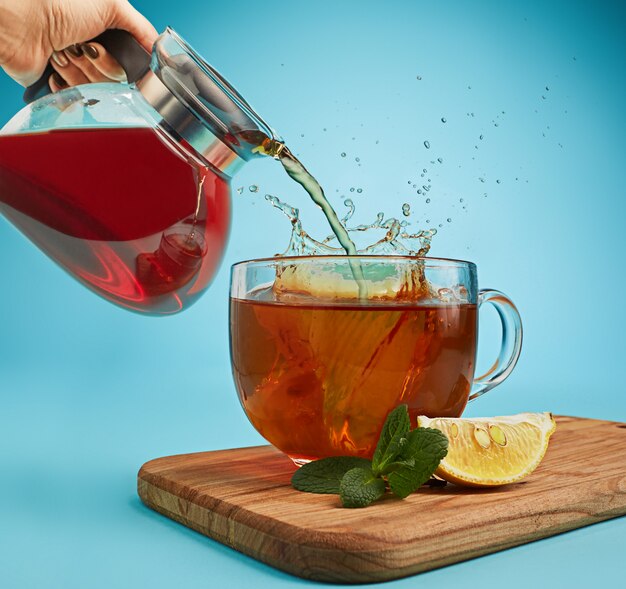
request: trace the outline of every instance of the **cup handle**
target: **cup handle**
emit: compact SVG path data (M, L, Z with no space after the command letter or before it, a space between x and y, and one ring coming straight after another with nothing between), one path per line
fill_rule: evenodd
M522 326L520 314L514 304L505 294L493 289L479 290L478 299L478 308L484 303L490 303L497 309L502 325L502 340L501 347L498 357L490 369L484 374L474 379L469 400L473 400L500 384L508 377L514 368L520 356L522 344Z

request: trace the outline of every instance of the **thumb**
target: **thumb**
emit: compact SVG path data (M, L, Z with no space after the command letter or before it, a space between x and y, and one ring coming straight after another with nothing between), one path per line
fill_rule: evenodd
M133 35L142 46L150 53L153 45L158 35L157 31L149 21L125 0L122 0L116 3L116 7L112 16L111 28L116 28L125 30Z

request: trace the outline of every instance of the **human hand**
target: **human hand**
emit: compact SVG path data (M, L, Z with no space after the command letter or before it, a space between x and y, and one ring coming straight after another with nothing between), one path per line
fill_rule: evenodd
M0 0L0 66L14 79L25 87L39 80L49 60L55 70L48 83L54 92L67 86L93 82L125 80L125 75L120 65L98 43L85 43L109 28L128 30L149 52L158 34L153 26L125 0Z

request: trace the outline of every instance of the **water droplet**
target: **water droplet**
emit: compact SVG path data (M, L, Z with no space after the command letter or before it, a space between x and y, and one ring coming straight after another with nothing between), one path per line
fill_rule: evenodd
M450 218L447 218L447 222L450 223L452 222L452 218L448 217Z
M249 187L249 191L255 193L259 191L259 187L256 185L250 185Z
M444 117L442 117L441 120L442 123L446 123L447 121L448 120Z
M356 157L355 160L356 162L360 162L360 158L358 157Z
M343 152L339 155L341 155L341 157L346 157L346 152Z
M402 206L402 212L404 216L409 216L410 214L410 206L408 203L404 203Z
M237 189L238 194L242 195L244 191L244 187L242 186L238 188Z
M358 188L356 192L360 194L361 192L362 194L363 190L362 188Z
M355 190L354 186L353 188L352 186L350 189L350 192L354 192Z
M438 159L437 157L437 160L440 164L443 163L443 158L439 157Z
M425 202L428 204L432 201L431 200L430 198L427 198Z
M425 142L424 140L424 144L425 148L430 149L430 143L427 139Z
M422 77L419 75L417 75L416 78L418 81L422 80Z
M479 137L480 140L483 140L484 138L485 137L481 134Z

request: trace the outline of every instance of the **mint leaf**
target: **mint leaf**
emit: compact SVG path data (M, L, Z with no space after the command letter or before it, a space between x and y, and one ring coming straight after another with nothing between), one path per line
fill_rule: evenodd
M386 467L385 472L387 474L396 470L403 467L415 467L415 458L408 458L410 459L397 460L393 462Z
M374 474L369 466L354 468L345 473L340 484L340 495L342 503L344 507L353 508L365 507L385 494L386 488L385 481Z
M311 493L330 494L340 494L340 483L344 475L350 470L359 467L366 468L370 468L370 461L364 458L354 457L329 457L307 463L298 469L292 477L291 482L293 487L298 490Z
M402 440L406 437L410 430L410 421L407 405L400 405L388 414L377 445L372 462L372 470L377 475L382 474L388 465L392 463L400 454L403 443Z
M406 435L407 443L403 445L400 456L401 460L405 461L414 460L414 466L400 465L389 474L387 478L392 492L403 499L412 493L429 480L441 461L447 455L448 443L447 437L440 430L429 428L417 428Z

